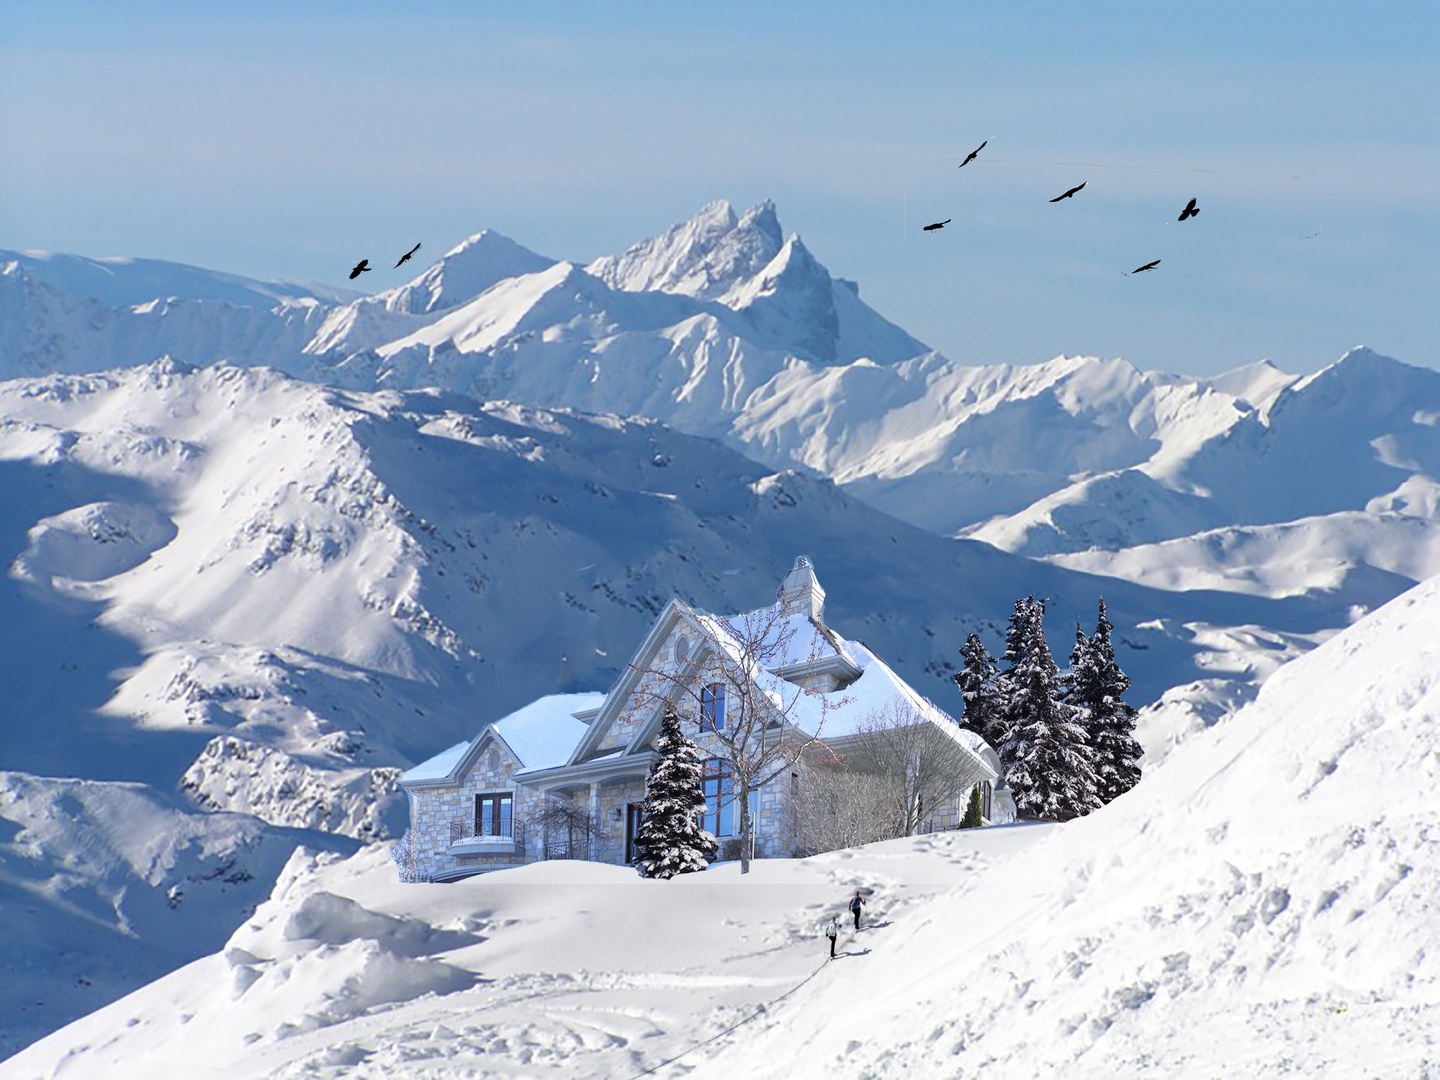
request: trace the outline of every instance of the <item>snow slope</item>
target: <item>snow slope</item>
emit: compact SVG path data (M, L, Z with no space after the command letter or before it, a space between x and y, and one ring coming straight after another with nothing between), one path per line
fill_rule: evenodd
M318 832L275 828L253 817L228 813L202 813L144 784L50 779L0 771L0 907L5 913L5 934L0 939L0 970L4 970L4 1022L0 1024L0 1059L67 1022L222 945L231 930L265 900L296 844L349 854L360 846L355 841Z
M761 861L744 881L728 863L670 882L642 881L623 868L555 862L481 876L453 886L399 886L381 848L338 862L295 855L268 903L217 952L58 1032L0 1068L0 1076L166 1075L201 1051L229 1076L632 1076L663 1064L687 1075L1102 1077L1427 1076L1440 1064L1440 841L1432 801L1440 770L1440 578L1420 585L1276 673L1247 708L1173 750L1132 792L1092 815L1061 825L1022 824L888 842L799 861ZM818 928L856 886L867 890L866 927L829 963Z
M867 973L871 994L862 1025L842 1013L844 986L822 985L769 1016L750 1044L716 1056L698 1075L732 1075L761 1061L842 1070L844 1075L1000 1069L1021 1060L1030 1075L1296 1075L1413 1076L1440 1067L1440 842L1432 795L1440 774L1440 579L1429 580L1278 672L1242 713L1180 747L1131 794L1021 855L1010 867L1017 876L1044 876L1051 884L1031 902L1003 907L1005 887L983 879L912 920ZM999 909L1007 914L980 937L954 932Z
M71 1026L0 1066L0 1077L169 1075L194 1060L198 1049L217 1074L248 1077L336 1076L629 1077L738 1022L824 966L828 948L819 927L858 885L866 888L874 934L890 933L918 904L979 873L1001 873L1012 851L1041 838L1053 825L1022 825L889 842L799 861L762 859L743 880L733 862L667 882L643 880L626 867L555 861L468 879L456 885L399 886L383 847L337 863L296 853L271 898L220 950ZM868 954L863 933L822 976L859 979Z

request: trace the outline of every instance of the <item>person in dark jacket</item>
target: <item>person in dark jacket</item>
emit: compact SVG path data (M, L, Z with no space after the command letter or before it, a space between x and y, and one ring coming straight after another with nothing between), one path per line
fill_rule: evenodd
M858 888L849 903L849 908L854 916L854 927L857 932L860 928L860 917L862 905L867 904L862 896Z

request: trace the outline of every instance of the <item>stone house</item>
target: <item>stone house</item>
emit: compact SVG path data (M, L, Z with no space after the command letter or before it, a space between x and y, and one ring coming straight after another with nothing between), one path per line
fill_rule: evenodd
M740 817L722 735L736 732L742 705L763 710L767 739L784 730L823 738L797 765L750 794L751 842L758 854L789 856L784 814L789 794L815 766L821 749L843 755L859 741L859 725L878 710L902 704L916 722L932 724L957 743L959 763L950 797L925 811L924 830L958 826L973 787L980 784L985 821L1012 820L1013 806L1004 787L996 788L1000 762L989 746L911 688L861 642L846 640L823 622L824 594L809 560L802 556L783 579L774 605L724 620L671 598L609 692L548 695L487 726L471 742L458 744L403 774L420 880L442 881L545 858L578 857L622 864L632 862L646 779L656 755L652 743L666 703L674 705L706 760L703 782L707 805L703 826L720 839L722 859L739 839Z

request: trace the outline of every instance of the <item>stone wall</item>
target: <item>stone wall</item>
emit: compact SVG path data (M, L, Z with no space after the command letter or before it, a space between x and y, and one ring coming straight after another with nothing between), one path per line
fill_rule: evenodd
M450 822L460 819L466 836L474 832L475 820L475 795L512 793L512 822L526 822L539 807L541 793L513 782L512 775L520 766L499 740L491 738L483 743L475 761L458 786L420 789L412 792L411 827L416 846L416 867L422 880L463 867L508 866L534 861L538 856L536 843L531 839L524 854L473 855L451 856Z

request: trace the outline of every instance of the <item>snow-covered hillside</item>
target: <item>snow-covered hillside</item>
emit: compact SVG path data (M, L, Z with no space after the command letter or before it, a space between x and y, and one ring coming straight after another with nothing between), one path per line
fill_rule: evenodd
M360 848L358 842L319 831L277 828L249 815L199 812L176 797L144 784L45 778L0 771L0 908L5 914L5 933L0 938L1 1001L0 1058L127 992L223 945L231 930L266 899L296 845L349 854Z
M670 882L646 881L619 867L555 863L498 872L450 886L400 886L379 850L338 862L295 856L271 899L220 951L63 1030L8 1064L0 1076L165 1075L202 1051L219 1070L234 1076L632 1076L671 1060L689 1075L1112 1077L1428 1076L1440 1063L1440 858L1432 795L1440 775L1440 578L1417 587L1276 673L1249 707L1177 748L1131 792L1091 815L1062 825L1018 825L914 838L797 861L765 861L743 882L729 863ZM856 886L867 890L866 926L828 963L818 928Z
M1179 683L1226 674L1248 677L1324 638L1357 604L1378 605L1401 587L1387 579L1341 596L1272 599L1225 592L1170 593L1098 578L915 529L865 506L827 482L764 468L724 447L647 421L491 402L441 392L361 393L322 387L265 370L159 362L122 371L0 383L0 541L11 572L0 580L0 664L9 769L30 776L145 785L155 799L182 793L192 806L363 839L391 834L404 817L394 772L474 734L479 725L550 691L607 688L672 592L708 610L744 611L769 598L797 553L811 555L828 590L827 617L841 632L868 642L914 686L956 708L950 675L966 633L979 629L998 653L1001 629L1017 595L1046 595L1058 646L1075 620L1093 623L1098 596L1105 595L1136 705ZM60 900L45 901L54 919L71 918ZM68 1001L69 984L53 988L50 1001Z

